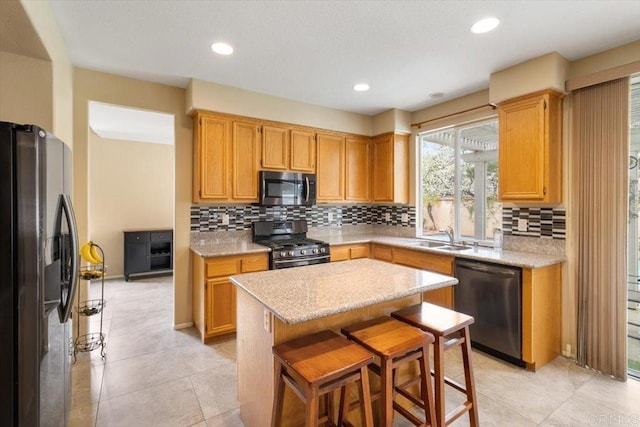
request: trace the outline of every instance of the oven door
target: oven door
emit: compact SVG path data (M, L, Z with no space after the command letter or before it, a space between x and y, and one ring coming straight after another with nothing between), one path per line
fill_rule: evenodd
M301 174L297 173L288 173L260 171L260 205L269 206L302 205L306 196L305 187L305 183Z

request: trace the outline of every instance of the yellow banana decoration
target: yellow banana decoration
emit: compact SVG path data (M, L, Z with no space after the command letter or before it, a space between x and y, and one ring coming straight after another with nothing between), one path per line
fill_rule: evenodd
M102 258L98 250L97 249L97 245L92 242L88 242L90 243L90 253L91 257L95 260L94 264L99 264L103 262Z
M80 254L83 259L91 264L98 264L102 261L101 260L99 261L92 256L91 251L91 246L94 244L90 241L85 243L80 247Z

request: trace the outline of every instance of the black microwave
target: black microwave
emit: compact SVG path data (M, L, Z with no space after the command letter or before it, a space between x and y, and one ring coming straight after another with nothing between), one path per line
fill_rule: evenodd
M291 172L282 172L260 171L259 177L260 183L260 199L259 204L263 206L311 206L315 204L316 200L316 175Z

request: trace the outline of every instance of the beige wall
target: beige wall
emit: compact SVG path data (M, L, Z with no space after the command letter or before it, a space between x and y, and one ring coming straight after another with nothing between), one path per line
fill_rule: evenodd
M105 253L105 262L109 267L108 272L110 277L123 275L124 244L123 229L173 228L174 145L105 139L90 131L89 136L88 161L89 179L88 188L89 196L88 200L89 210L88 227L92 240L101 246Z
M249 117L283 122L364 135L372 135L372 118L368 116L269 95L204 81L192 79L187 88L187 96L186 111L190 112L195 109L199 109L239 115Z
M49 61L27 57L6 52L0 52L0 120L25 124L35 124L48 130L53 130L52 87L52 65Z
M568 72L568 79L579 77L627 64L640 60L640 39L633 42L599 53L571 62Z
M73 143L73 118L72 114L73 92L73 68L49 3L45 1L38 1L20 0L49 56L52 66L52 104L53 124L51 130L59 138L72 147Z
M569 61L556 52L552 52L506 69L490 74L490 89L489 102L496 103L523 95L547 89L554 89L562 93L564 92L566 78L568 73Z
M175 158L174 243L174 326L180 327L190 324L192 320L191 307L190 264L190 226L192 143L192 119L185 114L185 93L184 89L127 78L79 68L75 68L74 73L74 176L76 207L76 214L81 242L94 237L88 225L88 213L89 195L88 182L91 171L88 166L89 127L88 122L88 101L95 101L174 114L175 124Z

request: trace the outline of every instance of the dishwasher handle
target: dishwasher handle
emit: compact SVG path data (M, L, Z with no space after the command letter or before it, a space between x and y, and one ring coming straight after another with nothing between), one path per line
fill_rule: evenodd
M457 260L455 266L476 271L499 276L504 277L516 277L519 272L516 268L503 267L477 262L465 261L461 261Z

